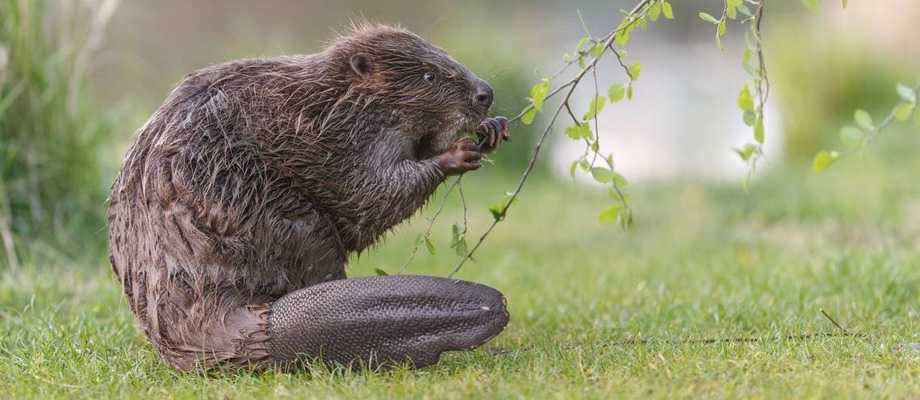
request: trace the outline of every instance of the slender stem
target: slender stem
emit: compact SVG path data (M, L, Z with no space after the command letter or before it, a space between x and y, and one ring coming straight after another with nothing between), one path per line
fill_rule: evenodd
M447 200L454 189L460 186L462 178L460 174L448 188L439 205L435 212L428 220L428 224L426 230L422 235L421 240L417 240L410 255L397 272L397 274L402 274L412 262L417 254L421 245L422 240L427 240L430 236L434 225L437 219L445 207Z
M893 123L897 112L897 107L894 107L884 119L874 128L870 134L867 139L867 144L872 142L883 131L892 123ZM913 92L920 94L920 85L913 88ZM920 108L920 105L914 105L914 111L911 112L911 117L915 113L918 108Z
M463 186L458 184L457 189L458 187L458 192L461 205L463 209L463 228L461 232L461 236L465 236L468 231L469 224L468 213L468 209L464 192L463 191Z

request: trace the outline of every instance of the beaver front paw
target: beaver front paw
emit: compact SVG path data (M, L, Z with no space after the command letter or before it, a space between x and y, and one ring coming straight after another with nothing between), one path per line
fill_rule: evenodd
M502 141L508 141L511 137L507 118L499 116L500 117L488 118L481 122L477 132L481 140L479 146L481 152L488 153L494 151Z
M454 143L448 151L436 157L437 165L445 175L457 175L480 168L481 164L480 161L482 157L479 147L470 137L464 137Z

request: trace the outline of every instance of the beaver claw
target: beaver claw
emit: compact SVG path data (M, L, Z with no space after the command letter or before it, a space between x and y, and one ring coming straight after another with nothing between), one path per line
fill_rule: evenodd
M480 138L480 143L479 147L480 151L487 153L495 150L502 141L508 141L511 137L507 118L501 116L497 117L484 119L476 131Z

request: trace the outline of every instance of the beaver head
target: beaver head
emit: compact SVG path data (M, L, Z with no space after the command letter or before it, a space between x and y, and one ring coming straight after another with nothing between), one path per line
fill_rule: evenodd
M341 76L351 80L349 89L363 99L362 104L375 104L374 109L387 111L397 122L399 131L417 143L418 157L425 158L447 151L462 132L472 132L484 119L493 101L493 90L489 85L441 49L405 29L388 26L364 24L356 27L352 33L339 38L326 50L332 60L342 60L337 67Z

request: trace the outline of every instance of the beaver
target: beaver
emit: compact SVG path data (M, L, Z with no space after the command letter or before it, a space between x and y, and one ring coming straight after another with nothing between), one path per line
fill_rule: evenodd
M345 279L348 255L369 248L389 230L415 213L445 178L479 168L481 156L511 137L504 117L486 117L493 100L493 88L443 51L404 28L368 23L357 25L316 54L240 60L204 68L186 76L142 127L127 152L111 192L107 211L112 266L143 332L166 362L181 370L235 366L263 368L316 359L348 365L381 366L404 362L419 368L436 363L443 351L473 349L500 333L510 319L502 293L484 285L444 278L404 275ZM482 144L463 134L476 132Z

